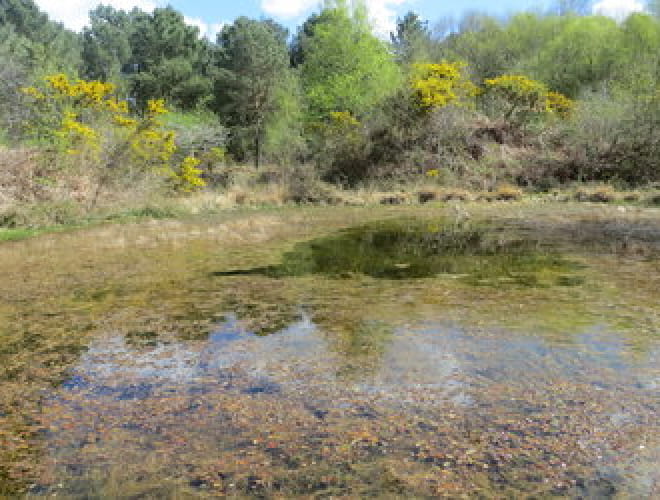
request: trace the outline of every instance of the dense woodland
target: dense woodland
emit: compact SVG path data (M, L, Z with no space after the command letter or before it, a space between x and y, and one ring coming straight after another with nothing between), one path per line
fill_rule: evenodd
M328 0L293 33L272 20L241 17L223 28L214 41L202 37L174 8L157 8L151 14L137 9L127 12L101 5L91 13L91 24L78 34L48 19L31 0L0 0L0 118L6 147L49 155L50 167L41 167L45 183L67 168L108 188L167 170L168 188L187 190L226 185L236 165L254 165L274 175L292 167L305 175L346 187L369 181L427 177L435 182L487 189L505 181L530 189L547 190L573 181L605 181L633 187L660 181L660 1L649 1L647 13L636 13L621 21L589 14L588 1L563 1L548 12L527 12L501 18L477 12L466 13L459 20L424 20L412 11L399 20L388 41L375 36L361 1ZM91 92L84 84L114 84ZM140 152L131 156L123 153L129 145Z

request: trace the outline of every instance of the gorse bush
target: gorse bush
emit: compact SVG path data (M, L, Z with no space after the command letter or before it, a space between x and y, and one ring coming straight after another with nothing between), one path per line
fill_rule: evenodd
M558 92L550 91L545 84L522 75L504 75L484 81L484 98L493 98L504 106L504 119L520 123L529 119L530 115L555 114L563 119L569 117L574 107L573 100Z
M98 187L92 203L94 204L102 188L119 175L125 178L133 178L149 174L158 174L175 188L186 192L205 185L197 168L199 160L187 157L178 165L172 162L177 149L174 132L165 127L160 117L169 112L163 99L148 100L143 113L137 114L131 110L128 101L118 98L115 85L98 81L70 80L64 73L46 77L44 85L23 88L23 92L32 99L32 110L31 119L25 126L27 134L40 143L45 143L55 155L69 157L71 164L85 165L96 172Z
M463 62L451 63L444 61L438 64L415 64L411 85L417 105L427 111L451 105L460 106L469 106L474 104L474 98L478 93L478 89L470 80L466 73L467 64Z

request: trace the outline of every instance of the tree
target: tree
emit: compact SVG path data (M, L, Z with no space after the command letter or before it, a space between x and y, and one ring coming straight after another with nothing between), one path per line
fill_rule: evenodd
M314 120L324 119L332 111L346 111L357 117L362 116L384 99L399 88L401 80L400 73L385 44L373 35L366 16L366 9L359 3L352 9L347 6L346 1L328 3L312 27L311 36L307 36L302 47L303 57L301 77L311 116Z
M199 38L199 29L188 25L185 21L183 15L170 7L155 9L152 15L140 12L134 14L134 25L130 36L132 56L128 66L137 68L137 73L131 76L134 91L139 101L144 102L149 99L163 98L184 109L195 108L211 96L212 84L209 72L211 64L211 52L208 42Z
M476 80L493 77L507 70L511 63L509 54L505 47L503 27L499 20L488 15L476 12L466 13L459 25L459 32L449 36L445 41L441 56L448 60L461 60L467 62Z
M415 63L428 62L430 58L431 35L428 26L428 22L422 21L417 14L411 11L406 14L403 18L398 19L396 32L390 33L390 38L397 61L400 64L408 66Z
M150 14L136 8L129 12L105 6L100 6L90 13L91 26L83 31L83 55L85 66L84 72L87 77L125 84L128 90L143 107L148 100L164 98L181 109L192 109L205 103L210 97L212 84L209 71L211 67L211 47L208 41L200 39L198 28L187 25L182 14L170 7L156 9Z
M61 25L50 21L47 15L40 11L32 0L0 0L0 130L2 135L10 139L18 139L23 132L23 128L30 112L25 103L25 96L21 95L20 89L42 76L51 72L65 71L76 75L80 66L80 46L78 36Z
M90 12L90 26L83 29L83 48L82 52L84 64L84 74L87 78L108 81L117 81L122 71L122 67L130 61L132 54L131 39L133 27L131 14L106 6L101 5Z
M221 115L232 130L233 151L241 155L246 151L253 148L254 166L259 167L261 161L263 141L267 123L279 109L279 92L286 81L289 70L289 56L286 43L287 31L272 21L257 21L240 16L232 25L226 26L218 36L218 64L219 70L215 85L215 109ZM252 147L241 145L246 140Z
M621 31L614 20L600 16L570 18L563 26L560 33L553 39L547 43L539 55L532 73L551 87L571 97L576 97L584 90L594 90L613 77L620 54L622 40Z
M12 55L12 59L17 62L20 57L22 63L38 76L54 71L66 71L77 73L80 67L80 41L78 35L64 28L61 24L50 21L45 13L41 12L32 0L0 0L0 44L7 43L18 44L22 46L20 53Z

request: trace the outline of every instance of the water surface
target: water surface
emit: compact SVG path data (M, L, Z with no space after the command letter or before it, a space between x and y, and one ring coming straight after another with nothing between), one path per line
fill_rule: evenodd
M431 496L649 498L658 494L660 376L657 293L659 285L655 215L623 224L616 215L600 214L601 232L593 227L595 214L579 212L560 222L541 210L531 220L516 212L474 214L473 221L456 220L442 212L383 209L382 214L319 212L293 220L290 215L106 229L30 241L3 248L2 355L0 423L0 483L6 492L23 490L29 496L174 498L184 496L383 496L413 498ZM571 232L575 226L587 228L579 239Z

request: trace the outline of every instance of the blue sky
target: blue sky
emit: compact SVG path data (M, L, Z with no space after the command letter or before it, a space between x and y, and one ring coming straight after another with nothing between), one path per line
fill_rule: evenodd
M253 17L273 17L292 28L302 23L309 14L318 8L319 0L300 1L290 0L277 1L249 0L235 1L219 0L169 0L172 5L190 17L204 20L208 23L216 23L220 21L230 21L241 15ZM383 27L408 11L413 10L432 23L445 16L458 16L467 10L479 10L502 14L519 10L545 8L552 2L541 0L501 0L497 1L471 0L454 1L448 0L395 0L390 2L384 1L370 1L375 22ZM300 4L300 14L293 14L294 10Z
M318 8L321 0L35 0L38 5L55 19L76 30L81 29L87 22L87 11L101 3L119 8L128 9L136 6L145 10L151 10L155 7L170 4L185 15L189 23L199 26L201 31L211 36L225 23L231 22L237 17L243 15L256 18L271 17L286 25L293 31L312 12ZM423 18L429 20L432 25L439 20L448 16L456 18L467 11L476 10L502 15L523 10L545 10L557 2L553 0L377 0L364 0L369 6L375 31L383 35L391 29L396 18L411 10L415 11ZM620 18L631 12L643 9L646 0L593 0L595 11L614 17Z

